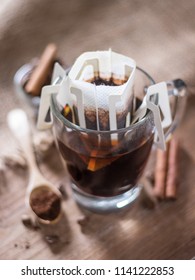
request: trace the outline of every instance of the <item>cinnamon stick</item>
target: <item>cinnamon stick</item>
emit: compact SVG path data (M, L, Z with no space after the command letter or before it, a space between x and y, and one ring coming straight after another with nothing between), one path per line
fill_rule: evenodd
M178 164L179 146L179 140L174 137L171 139L169 151L168 168L166 183L165 196L168 199L172 199L172 200L176 199L177 191L177 184L178 168Z
M55 44L48 44L43 53L40 59L39 63L35 69L32 73L30 79L27 83L25 87L25 91L31 95L34 96L39 96L41 92L42 87L44 86L47 81L48 77L50 74L51 73L54 62L56 60L57 52L57 48Z
M154 194L158 199L163 200L165 197L165 190L166 178L168 161L169 147L169 143L168 141L166 151L158 150L157 151L156 162L155 175Z

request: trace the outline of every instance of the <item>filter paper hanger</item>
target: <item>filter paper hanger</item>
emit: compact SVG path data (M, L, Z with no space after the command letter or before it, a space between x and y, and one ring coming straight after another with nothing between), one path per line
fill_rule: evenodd
M143 100L142 104L134 114L133 121L132 119L132 124L138 122L145 116L147 109L149 109L153 112L155 125L156 129L155 137L154 141L157 147L164 150L166 149L165 140L163 129L167 127L172 123L172 119L169 101L167 86L165 82L162 82L148 87L146 95ZM158 104L155 104L152 100L152 96L153 96L157 94ZM163 117L162 121L161 119L161 112L163 116Z

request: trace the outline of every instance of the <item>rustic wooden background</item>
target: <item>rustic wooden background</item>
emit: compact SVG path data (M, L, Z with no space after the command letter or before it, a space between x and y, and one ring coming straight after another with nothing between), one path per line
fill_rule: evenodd
M10 152L15 153L17 145L7 127L6 122L6 115L9 110L16 107L22 107L27 111L33 125L32 111L30 107L22 102L15 94L13 86L13 75L20 66L35 57L40 55L47 43L54 42L59 46L59 54L67 65L71 65L76 57L86 50L104 50L110 47L116 51L132 57L136 60L138 65L146 70L158 81L167 80L180 77L189 84L189 95L184 119L177 133L181 143L181 149L178 198L176 202L161 202L156 210L145 210L138 199L133 208L117 214L100 215L83 212L72 199L65 172L61 165L58 157L55 153L55 147L47 157L38 158L41 170L47 178L57 185L63 182L67 189L68 197L63 203L65 215L63 223L56 228L46 227L36 231L25 228L21 221L21 216L25 211L24 199L25 191L28 180L28 171L20 169L15 170L11 168L6 171L6 180L0 182L0 259L192 259L195 255L195 175L194 171L195 161L195 127L194 123L195 115L195 48L195 1L189 0L151 1L132 0L112 1L100 1L82 0L78 1L24 0L10 1L0 0L0 148L0 154ZM45 239L45 235L56 230L61 232L61 241L50 245ZM77 222L84 216L88 217L81 225Z

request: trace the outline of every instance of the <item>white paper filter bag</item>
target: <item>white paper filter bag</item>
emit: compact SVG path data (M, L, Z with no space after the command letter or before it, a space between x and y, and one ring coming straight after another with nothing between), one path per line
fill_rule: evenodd
M69 83L70 93L77 97L74 98L78 112L83 112L84 116L82 117L78 117L81 126L92 129L101 130L112 130L126 126L126 118L129 111L131 110L133 98L133 84L136 65L135 60L108 50L108 51L87 52L78 57L71 69L68 75L67 83ZM109 82L110 81L116 85L106 85L104 84L96 85L94 80L99 79Z

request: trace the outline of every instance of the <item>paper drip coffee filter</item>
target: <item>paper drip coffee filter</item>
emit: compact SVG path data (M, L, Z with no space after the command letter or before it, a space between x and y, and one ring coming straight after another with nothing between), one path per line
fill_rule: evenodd
M68 74L67 83L69 83L70 93L75 95L73 98L75 106L80 112L84 111L84 117L78 116L79 121L81 126L85 128L100 130L116 130L114 129L125 127L127 113L131 110L133 98L133 92L132 90L135 72L136 64L134 60L125 56L115 53L110 50L106 51L87 52L81 55L76 61ZM81 103L78 102L78 97L83 102Z
M109 50L105 51L87 52L78 57L68 74L57 62L55 65L52 80L52 85L43 87L42 92L38 120L38 129L46 129L52 126L52 120L49 124L45 120L46 115L50 106L50 102L51 94L56 94L60 112L71 112L71 121L83 128L91 129L99 131L115 130L121 128L127 127L132 124L141 120L145 115L148 109L153 112L156 129L155 141L159 148L165 149L165 142L163 128L167 126L171 123L171 115L166 84L165 82L150 86L147 90L146 96L142 101L141 105L136 111L134 107L135 99L133 92L136 65L135 60ZM158 104L152 103L151 95L157 95L159 100ZM164 119L161 124L160 108L164 115ZM112 139L117 139L117 134L112 134Z

